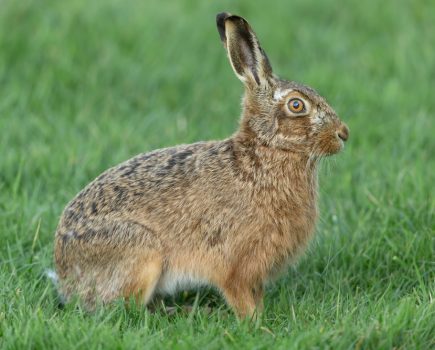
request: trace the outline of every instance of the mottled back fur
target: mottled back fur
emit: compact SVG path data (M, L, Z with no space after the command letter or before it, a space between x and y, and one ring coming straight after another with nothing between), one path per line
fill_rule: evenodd
M231 137L222 141L202 142L163 149L139 155L103 173L78 194L64 209L55 237L55 260L62 295L68 300L77 294L90 309L97 301L108 302L118 297L136 296L137 300L146 304L154 294L168 293L202 284L214 285L240 317L249 316L261 308L264 284L281 270L305 248L313 232L317 214L316 203L317 184L316 167L320 157L337 153L348 136L348 130L325 100L312 89L297 83L280 79L274 75L268 59L251 27L243 18L224 13L217 15L217 27L235 74L246 85L240 129Z

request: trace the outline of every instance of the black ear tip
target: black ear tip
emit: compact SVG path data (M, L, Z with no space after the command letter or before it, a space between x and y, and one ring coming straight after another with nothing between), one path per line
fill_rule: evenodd
M225 19L231 16L231 14L227 12L221 12L216 15L216 22L218 26L223 25Z
M230 18L231 14L226 12L223 12L216 15L216 21L217 27L221 40L224 41L226 40L225 33L225 21L229 16Z

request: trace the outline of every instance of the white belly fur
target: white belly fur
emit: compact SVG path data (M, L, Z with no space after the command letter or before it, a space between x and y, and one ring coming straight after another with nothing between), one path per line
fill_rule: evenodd
M184 272L167 271L160 279L157 286L156 291L159 295L160 294L172 295L179 291L195 289L199 287L207 284L207 282L201 279Z

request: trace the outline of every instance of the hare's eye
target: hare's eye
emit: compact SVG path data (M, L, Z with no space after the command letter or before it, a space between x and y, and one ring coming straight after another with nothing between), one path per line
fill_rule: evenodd
M294 113L300 113L304 111L305 110L305 106L303 101L301 99L297 98L293 98L289 100L288 105L289 110Z

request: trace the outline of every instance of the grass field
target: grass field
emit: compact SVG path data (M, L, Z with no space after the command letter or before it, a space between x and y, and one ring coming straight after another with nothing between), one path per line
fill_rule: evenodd
M280 349L426 349L435 348L435 93L435 2L398 0L394 2L313 0L239 1L148 0L64 1L1 0L0 9L0 349L86 348L219 349L223 348ZM251 21L278 75L311 85L327 98L351 129L351 137L344 152L323 164L320 176L320 219L315 240L297 266L267 290L265 316L257 325L237 322L218 295L205 291L181 295L175 302L191 305L195 299L200 306L190 313L181 310L170 316L161 310L153 314L138 307L125 308L122 302L89 314L75 305L57 309L55 288L44 278L44 270L52 267L53 236L61 210L81 188L105 169L138 153L170 145L228 137L237 127L242 87L231 70L215 29L215 14L224 10L242 15ZM209 315L205 305L215 305Z

